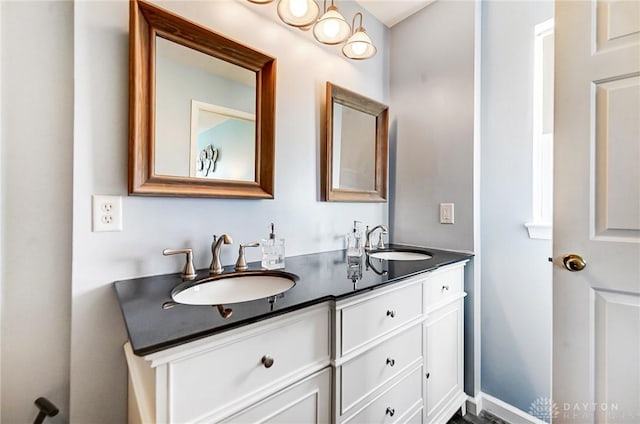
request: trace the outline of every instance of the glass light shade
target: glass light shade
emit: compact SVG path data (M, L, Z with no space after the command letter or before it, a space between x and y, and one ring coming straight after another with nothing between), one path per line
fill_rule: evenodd
M341 14L340 14L335 6L330 6L314 26L313 33L316 40L322 43L332 45L344 42L349 36L351 29L349 25Z
M292 26L301 28L310 26L317 20L320 10L319 6L315 2L314 0L279 0L277 7L277 12L281 20L285 23Z
M367 59L375 55L377 51L370 38L366 33L363 27L359 27L347 41L342 50L343 54L348 58L358 60Z

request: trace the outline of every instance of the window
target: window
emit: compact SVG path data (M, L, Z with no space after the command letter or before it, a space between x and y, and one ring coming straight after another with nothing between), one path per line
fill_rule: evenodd
M533 201L532 222L525 224L529 232L530 238L543 239L551 239L552 232L553 192L553 113L554 91L554 21L551 19L535 26L534 57L533 106Z

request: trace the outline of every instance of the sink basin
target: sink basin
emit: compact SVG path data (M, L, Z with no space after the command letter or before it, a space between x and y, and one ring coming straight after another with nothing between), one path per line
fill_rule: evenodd
M290 289L296 284L297 276L293 274L281 271L246 271L212 276L201 280L182 283L172 290L171 297L177 303L191 305L217 305L237 303L275 296Z
M430 259L433 257L427 253L420 251L416 250L402 249L394 249L392 250L385 250L377 251L369 253L369 257L383 260L402 261L406 261L425 260Z

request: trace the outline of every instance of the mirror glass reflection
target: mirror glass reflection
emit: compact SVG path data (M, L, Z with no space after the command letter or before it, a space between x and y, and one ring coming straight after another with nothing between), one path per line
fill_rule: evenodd
M376 140L376 117L372 115L335 102L333 109L333 140L332 149L333 170L332 188L337 189L350 190L371 191L375 190Z
M323 201L352 202L386 202L387 192L388 130L388 106L376 101L331 83L326 82L325 135L322 140L321 151L321 193Z
M154 38L156 43L155 92L155 138L154 151L156 175L242 181L255 181L256 147L256 73L249 70L168 40L158 36Z

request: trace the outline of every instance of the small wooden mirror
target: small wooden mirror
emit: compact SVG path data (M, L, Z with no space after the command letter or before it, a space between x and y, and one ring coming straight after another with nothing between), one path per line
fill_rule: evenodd
M322 144L322 161L321 168L322 198L326 201L359 202L386 202L387 198L388 125L388 106L327 82L326 87L326 122L325 137Z
M234 41L143 0L135 0L130 3L130 115L129 138L129 193L134 195L251 198L273 198L274 167L275 59Z

